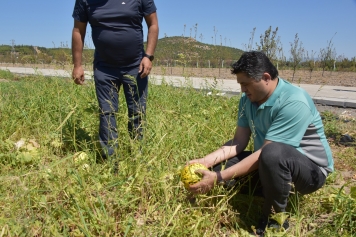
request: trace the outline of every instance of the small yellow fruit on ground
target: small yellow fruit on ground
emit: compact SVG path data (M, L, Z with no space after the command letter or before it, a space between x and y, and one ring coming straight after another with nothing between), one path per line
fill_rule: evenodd
M197 175L195 172L195 171L200 169L204 170L208 170L207 167L202 164L198 163L193 163L195 164L191 164L184 167L181 172L181 180L186 188L189 188L189 185L194 184L200 181L202 177L202 175L198 173Z
M81 151L76 153L75 153L73 157L74 159L74 161L77 165L77 163L81 163L87 160L88 160L88 156L85 152Z
M90 167L88 163L87 165L86 163L82 165L82 170L89 172L90 171Z

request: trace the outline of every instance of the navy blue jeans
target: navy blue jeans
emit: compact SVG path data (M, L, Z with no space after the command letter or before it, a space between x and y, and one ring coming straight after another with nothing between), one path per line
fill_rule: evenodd
M259 159L259 166L258 171L254 172L250 175L244 177L240 177L227 183L227 186L236 185L241 188L240 193L248 193L256 195L262 195L265 199L262 212L266 216L270 216L272 207L277 212L284 212L287 205L288 198L292 189L292 184L295 186L293 190L303 194L308 194L316 191L324 185L326 177L318 166L292 146L281 143L273 142L263 147ZM245 151L225 162L225 169L237 163L252 153ZM222 164L218 164L212 168L215 172L223 169Z
M94 67L94 77L96 92L100 110L99 115L100 119L99 134L99 139L103 152L104 157L113 155L118 146L118 137L116 116L115 116L118 110L119 91L122 84L125 96L128 110L128 129L131 139L142 139L143 134L142 133L143 129L142 124L146 109L146 103L148 88L148 77L142 78L138 72L139 68L138 66L126 68L106 67L97 63Z

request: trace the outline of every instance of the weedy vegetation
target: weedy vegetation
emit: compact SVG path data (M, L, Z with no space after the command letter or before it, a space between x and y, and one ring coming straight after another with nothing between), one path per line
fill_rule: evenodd
M17 77L6 71L0 71L0 76L8 82L0 82L0 219L0 236L248 236L259 217L262 199L238 193L238 189L228 190L216 187L208 194L193 198L188 194L179 178L180 170L188 160L204 156L231 138L235 130L239 97L207 96L206 92L215 88L198 91L190 87L177 88L165 83L159 86L151 84L149 90L145 137L140 144L130 139L127 130L127 114L124 96L120 91L120 110L117 114L119 134L119 174L112 173L112 162L102 159L99 154L97 141L98 125L98 109L93 82L88 79L85 86L77 86L70 80L59 78L47 78L40 75ZM328 177L327 185L314 194L301 196L297 193L291 195L288 210L291 226L285 234L270 229L265 236L356 236L356 186L353 179L345 179L339 170ZM355 170L355 147L339 145L336 138L344 134L345 124L355 131L355 121L344 122L326 114L325 125L328 136L332 137L331 143L336 159L341 159L345 166Z

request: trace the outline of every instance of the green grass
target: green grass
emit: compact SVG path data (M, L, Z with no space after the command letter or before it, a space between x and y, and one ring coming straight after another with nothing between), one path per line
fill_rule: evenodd
M207 195L198 196L194 203L179 180L178 172L188 160L201 157L214 150L232 137L236 124L238 97L224 97L208 96L192 88L175 88L166 84L160 86L150 85L148 103L146 128L142 156L138 150L138 144L130 140L126 127L127 115L123 93L120 93L120 110L117 115L120 135L119 144L120 166L118 175L113 175L111 161L103 161L98 154L97 136L98 122L98 111L93 84L89 80L86 86L77 86L70 80L34 76L15 78L7 72L0 71L1 76L10 82L0 82L0 222L0 236L246 236L258 219L262 200L217 187ZM336 173L330 177L326 186L314 194L303 196L294 195L288 208L292 224L288 236L356 236L356 225L355 196L352 185L347 183L340 190L332 187L343 178ZM75 162L79 151L84 151L89 156L86 160ZM13 144L22 140L26 145L17 150Z
M0 79L6 79L4 78L9 79L13 79L14 77L14 75L8 70L0 70Z

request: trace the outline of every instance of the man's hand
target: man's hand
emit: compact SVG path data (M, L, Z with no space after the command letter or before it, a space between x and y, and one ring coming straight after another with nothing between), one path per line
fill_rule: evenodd
M84 77L84 71L82 67L83 66L77 66L79 67L74 67L72 73L72 77L75 83L79 85L83 85L84 83L85 78Z
M147 57L143 57L140 64L139 69L139 73L141 73L140 77L143 78L149 75L152 68L152 63Z
M191 185L190 184L189 191L192 193L197 194L201 194L206 193L212 189L216 183L217 179L217 177L216 173L211 171L205 170L196 170L195 173L199 173L203 175L202 179L198 183Z

